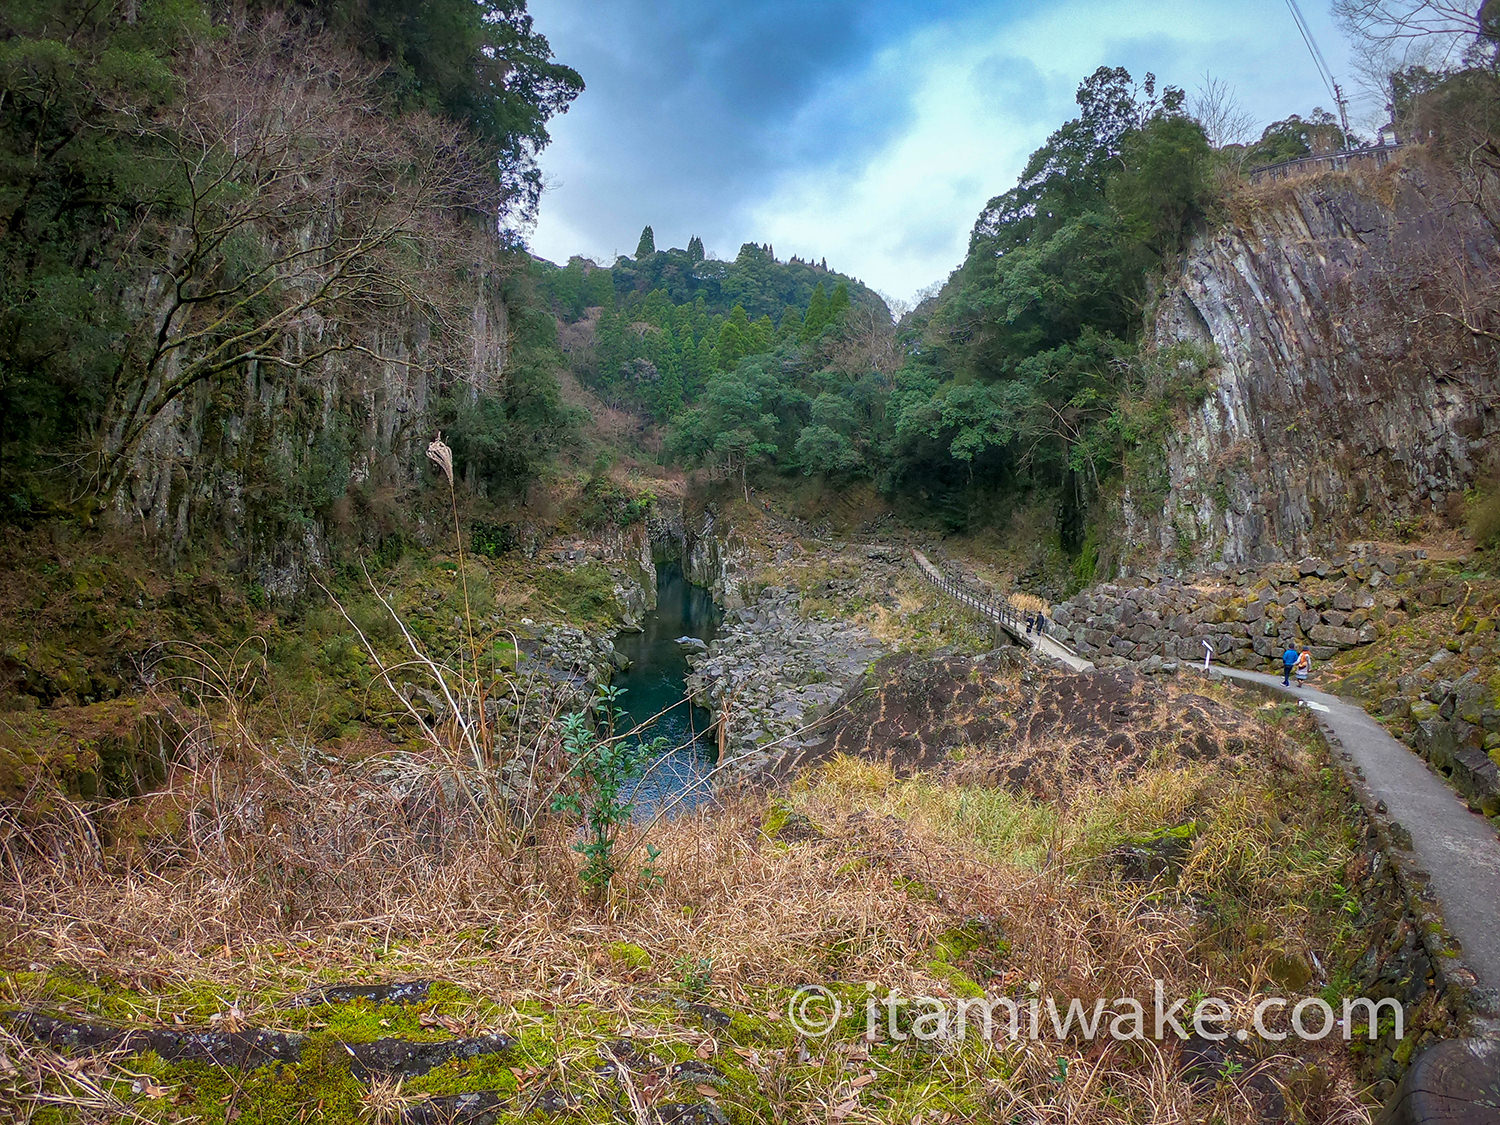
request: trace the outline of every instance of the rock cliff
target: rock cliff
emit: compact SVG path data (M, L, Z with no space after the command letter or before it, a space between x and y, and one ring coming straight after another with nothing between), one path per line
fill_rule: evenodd
M342 521L358 529L395 521L409 531L420 519L401 509L403 495L425 470L425 447L435 434L432 407L441 394L472 397L499 389L508 357L509 312L497 277L482 277L474 287L467 333L470 352L459 379L430 356L430 332L419 316L397 310L360 325L321 324L318 334L289 333L283 345L290 361L284 366L245 363L233 380L202 382L169 406L155 422L133 456L130 472L112 507L115 519L171 545L218 540L234 546L270 594L291 594L303 588L307 566L326 562L329 521ZM320 337L353 332L361 343L304 367L295 358L316 350Z
M1499 275L1496 234L1419 149L1388 169L1323 174L1255 190L1233 203L1233 217L1195 239L1164 285L1151 333L1158 355L1188 352L1206 360L1206 394L1165 442L1165 471L1152 482L1134 478L1125 496L1122 570L1193 570L1217 561L1238 565L1295 559L1433 520L1460 518L1462 493L1486 472L1499 427L1495 342L1472 330L1492 314Z

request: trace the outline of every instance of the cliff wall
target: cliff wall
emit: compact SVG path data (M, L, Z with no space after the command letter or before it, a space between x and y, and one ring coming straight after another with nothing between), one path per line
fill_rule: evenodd
M1296 559L1361 538L1388 536L1424 522L1462 519L1462 493L1489 470L1500 424L1493 328L1500 282L1496 233L1461 196L1461 187L1416 149L1388 169L1324 174L1256 190L1233 204L1234 217L1195 239L1164 286L1151 333L1158 354L1187 351L1208 360L1203 401L1181 404L1181 425L1165 439L1164 468L1152 482L1134 478L1125 493L1121 570L1193 571L1215 562L1239 565Z
M358 324L321 323L287 335L283 342L284 366L248 362L225 378L198 384L157 418L132 457L129 474L112 504L111 518L169 548L208 541L228 546L270 594L285 595L301 591L308 568L326 562L331 535L343 533L372 548L380 528L420 532L428 516L410 504L413 487L427 471L425 449L436 433L433 406L442 394L470 401L482 393L497 393L505 376L510 317L497 275L480 274L473 286L462 374L433 359L428 324L412 310L396 310ZM305 366L299 358L319 349L323 339L342 333L358 343Z

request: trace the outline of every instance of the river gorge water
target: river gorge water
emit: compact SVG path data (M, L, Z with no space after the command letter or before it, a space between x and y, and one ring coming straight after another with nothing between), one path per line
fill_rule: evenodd
M677 638L688 637L711 642L722 617L708 590L687 581L676 562L658 565L657 607L643 619L641 632L621 634L615 641L615 649L630 661L628 668L614 677L613 686L624 690L620 704L633 724L645 724L637 736L647 740L663 737L669 750L652 764L628 794L638 817L655 815L664 803L684 794L674 809L683 811L706 801L712 791L705 779L714 767L715 753L709 713L686 699L687 656Z

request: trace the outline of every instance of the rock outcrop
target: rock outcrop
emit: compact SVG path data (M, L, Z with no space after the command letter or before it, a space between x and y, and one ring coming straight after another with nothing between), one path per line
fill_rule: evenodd
M748 607L730 612L707 652L689 654L688 693L695 703L708 709L721 729L720 761L729 780L773 773L777 762L826 737L820 724L885 649L868 631L857 625L801 616L797 594L772 586Z
M170 546L212 540L231 546L268 594L278 598L298 594L306 587L309 572L328 563L331 524L373 546L371 525L398 526L406 534L452 535L451 519L414 510L400 500L427 470L424 450L433 436L438 399L464 403L503 387L511 318L498 276L479 273L466 329L470 351L463 378L455 378L436 363L428 325L411 314L397 310L362 325L324 324L323 334L354 333L357 344L299 369L298 356L319 351L321 338L287 335L287 367L249 363L230 380L201 382L172 402L153 423L131 459L130 471L110 513L115 522ZM458 465L470 491L484 489L471 466Z
M1462 326L1500 278L1500 254L1494 233L1415 146L1398 165L1376 172L1331 173L1257 190L1233 204L1234 218L1195 239L1166 283L1151 333L1158 356L1206 363L1207 393L1165 443L1165 471L1151 481L1132 479L1126 494L1121 566L1126 573L1161 567L1187 574L1217 560L1234 566L1296 559L1421 520L1451 519L1461 513L1460 494L1488 471L1500 434L1495 344Z

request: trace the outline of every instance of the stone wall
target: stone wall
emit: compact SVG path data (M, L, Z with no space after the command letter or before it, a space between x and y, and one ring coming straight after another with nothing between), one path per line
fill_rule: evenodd
M1398 680L1399 694L1387 700L1381 710L1392 716L1408 715L1413 725L1403 736L1433 767L1446 776L1471 807L1489 817L1500 817L1500 704L1495 687L1477 667L1465 671L1446 649Z
M1102 668L1138 664L1145 671L1175 671L1179 662L1202 662L1209 641L1216 661L1243 668L1274 664L1288 641L1308 649L1315 661L1326 661L1341 651L1374 642L1379 621L1404 609L1409 599L1449 605L1461 595L1461 585L1417 588L1419 549L1381 553L1369 545L1355 544L1346 554L1326 558L1314 557L1255 569L1219 567L1206 578L1186 581L1173 577L1099 585L1054 608L1055 634Z
M1320 686L1357 697L1445 777L1476 812L1500 817L1500 637L1494 604L1471 601L1472 587L1448 565L1429 563L1421 550L1382 551L1368 544L1355 544L1343 555L1233 570L1220 565L1206 577L1189 582L1172 577L1099 585L1053 608L1054 633L1102 668L1131 666L1148 673L1169 673L1204 660L1204 641L1212 645L1214 663L1278 672L1280 655L1288 642L1311 653ZM1368 653L1340 662L1342 679L1335 684L1322 664L1335 656L1369 647ZM1442 632L1413 628L1414 622L1441 610Z

